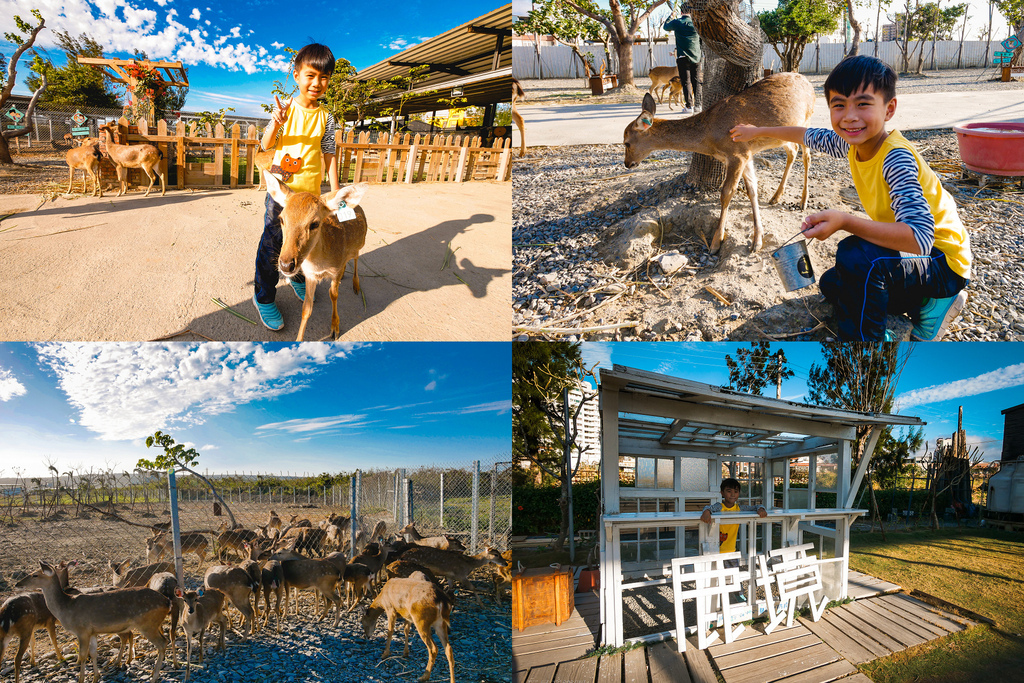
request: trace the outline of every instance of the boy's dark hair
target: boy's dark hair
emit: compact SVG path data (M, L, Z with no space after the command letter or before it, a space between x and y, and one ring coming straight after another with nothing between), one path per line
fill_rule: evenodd
M720 490L723 494L726 488L730 488L740 490L742 490L740 483L737 479L729 477L723 480L720 486Z
M299 71L303 65L307 65L328 76L332 75L335 67L335 58L331 50L325 45L317 43L311 43L300 49L295 55L293 59L293 71Z
M870 86L888 102L895 98L897 75L891 67L875 57L863 55L844 58L831 72L824 83L824 91L827 100L832 92L847 97L860 90Z

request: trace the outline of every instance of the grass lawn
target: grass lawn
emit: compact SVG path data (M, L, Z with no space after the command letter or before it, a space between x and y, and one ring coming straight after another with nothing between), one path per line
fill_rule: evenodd
M854 533L851 538L851 568L899 584L906 590L917 589L996 621L995 627L986 624L859 666L876 683L916 683L926 681L940 683L999 683L1024 680L1024 535L985 529L944 529L939 531L890 532L885 543L879 533Z

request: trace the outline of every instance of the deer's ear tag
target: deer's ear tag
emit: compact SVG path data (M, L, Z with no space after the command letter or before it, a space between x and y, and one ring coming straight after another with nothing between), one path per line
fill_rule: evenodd
M356 214L353 208L347 206L346 202L342 201L336 212L336 214L340 222L350 221L356 219Z
M639 123L642 130L646 130L650 128L652 124L652 120L644 117L639 118Z

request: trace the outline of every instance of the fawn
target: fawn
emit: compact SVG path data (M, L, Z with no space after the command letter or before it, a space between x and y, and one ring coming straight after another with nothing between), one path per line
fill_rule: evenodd
M672 79L679 76L677 67L673 66L665 66L663 67L653 67L649 73L651 84L648 93L653 95L655 89L659 89L658 94L658 103L662 103L665 90L670 87Z
M69 185L67 193L71 194L73 185L73 177L75 169L83 169L83 194L88 191L88 179L90 175L93 179L94 185L93 196L103 197L102 186L100 179L100 163L102 156L99 150L99 140L86 138L81 146L70 150L66 154L66 162L69 168Z
M117 144L113 142L112 131L118 126L114 121L99 128L101 135L104 139L107 154L116 167L120 186L118 197L127 191L128 187L127 176L127 168L142 168L151 182L144 196L148 196L155 181L154 174L160 178L162 190L160 196L166 195L166 175L160 172L159 164L164 155L156 146L147 144L129 145Z

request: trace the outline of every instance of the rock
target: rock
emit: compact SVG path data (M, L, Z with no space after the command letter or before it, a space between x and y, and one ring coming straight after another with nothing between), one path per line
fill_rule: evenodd
M681 268L689 264L689 259L683 254L676 251L662 253L651 260L656 263L666 275L671 275L677 272Z

